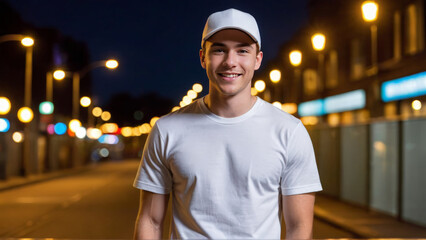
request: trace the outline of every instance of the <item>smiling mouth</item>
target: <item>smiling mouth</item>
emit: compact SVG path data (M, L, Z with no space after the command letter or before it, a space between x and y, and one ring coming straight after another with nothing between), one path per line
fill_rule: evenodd
M242 75L243 74L231 73L233 74L223 73L219 73L218 75L222 77L229 78L235 78Z

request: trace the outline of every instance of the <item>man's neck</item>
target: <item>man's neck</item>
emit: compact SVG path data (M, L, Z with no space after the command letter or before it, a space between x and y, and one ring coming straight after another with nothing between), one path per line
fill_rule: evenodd
M204 99L206 105L210 111L219 116L227 118L237 117L242 115L247 112L252 108L255 103L257 98L251 95L229 96L217 96L213 94L208 94Z

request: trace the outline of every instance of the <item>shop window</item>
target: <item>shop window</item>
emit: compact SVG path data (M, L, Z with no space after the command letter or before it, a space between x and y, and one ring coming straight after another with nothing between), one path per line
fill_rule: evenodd
M319 86L319 80L318 76L317 71L316 71L312 69L305 69L303 73L303 77L304 93L306 95L313 95L317 93Z
M351 79L356 80L360 79L364 76L365 70L365 58L362 44L360 40L359 39L355 39L351 41L351 68L350 73Z
M336 50L331 50L328 56L328 59L326 63L326 87L329 88L333 88L337 86L338 84L338 54Z

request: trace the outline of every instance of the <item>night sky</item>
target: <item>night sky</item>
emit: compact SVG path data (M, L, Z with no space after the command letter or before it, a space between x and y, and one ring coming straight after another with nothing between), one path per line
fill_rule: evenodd
M200 66L198 52L200 48L201 36L206 19L212 12L233 8L248 12L256 18L260 29L262 40L262 49L264 53L263 66L270 60L278 56L278 50L281 44L288 40L299 27L306 23L307 13L306 8L307 0L242 0L190 1L168 0L158 1L129 0L8 0L9 4L19 12L24 21L28 22L38 27L51 27L55 28L79 41L87 42L92 61L116 58L121 64L114 74L106 69L98 68L92 71L93 81L93 93L97 103L101 105L106 103L112 95L122 92L127 92L135 96L150 92L158 92L160 95L171 98L177 106L181 99L192 86L196 82L202 83L205 88L203 95L207 93L208 81L204 70Z

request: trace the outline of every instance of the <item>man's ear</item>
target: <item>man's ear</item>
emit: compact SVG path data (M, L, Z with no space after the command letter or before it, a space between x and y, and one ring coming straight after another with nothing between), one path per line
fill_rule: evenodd
M202 68L206 69L204 68L206 68L205 59L204 51L201 49L200 49L199 53L200 59L200 61Z

